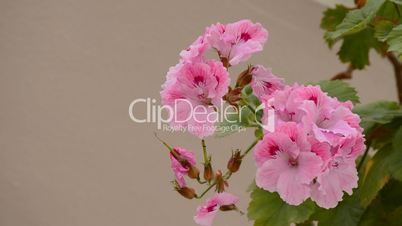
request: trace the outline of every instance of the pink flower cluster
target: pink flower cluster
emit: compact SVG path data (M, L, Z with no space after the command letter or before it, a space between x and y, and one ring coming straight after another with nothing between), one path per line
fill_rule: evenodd
M359 125L360 118L352 112L352 102L341 102L321 91L320 86L304 86L296 84L292 86L287 86L261 98L267 107L264 110L264 117L269 108L275 111L275 132L266 132L263 138L257 145L254 154L257 167L256 182L259 187L271 192L277 192L284 201L292 205L298 205L310 198L323 208L334 208L342 199L344 191L352 195L352 189L357 187L358 174L355 165L356 157L364 150L364 138L362 134L362 129Z
M261 51L268 37L268 33L260 24L245 20L233 23L212 25L186 49L180 52L180 63L170 68L166 76L166 82L162 85L161 98L163 104L170 107L172 116L170 124L173 129L183 127L193 134L201 138L211 135L215 132L216 112L224 100L237 107L246 105L240 94L246 85L250 85L254 94L262 104L257 109L263 106L262 127L273 120L274 128L264 132L264 137L255 145L254 157L257 165L256 180L257 186L270 192L277 192L284 201L291 205L299 205L309 198L316 202L318 206L325 208L333 208L341 201L345 192L350 195L357 186L358 178L355 161L365 148L362 128L359 126L360 118L351 111L353 106L350 101L342 102L322 91L319 86L285 85L283 79L274 75L271 70L260 65L251 66L241 73L234 88L230 88L229 67L248 60L252 54ZM212 186L199 196L186 184L186 176L199 182L215 185L218 193L197 208L195 222L202 226L211 226L214 218L218 211L235 210L238 198L223 191L229 178L223 178L220 170L213 176L205 176L206 168L213 174L211 165L203 169L205 182L201 182L196 164L195 154L181 147L172 148L164 143L169 148L171 165L175 178L176 190L186 198L201 198ZM219 60L206 58L206 52L212 48L218 53ZM238 170L239 164L236 170L227 169L232 173ZM252 145L244 154L251 150Z
M248 20L243 20L237 22L224 25L219 23L208 27L202 36L180 53L181 58L179 63L175 66L171 67L166 77L166 82L162 85L161 98L163 104L171 107L174 117L171 121L172 128L176 128L183 127L193 134L201 138L214 134L215 129L216 115L210 113L216 112L215 107L220 105L223 97L228 91L230 80L227 69L230 65L234 65L249 59L253 53L261 51L268 37L268 33L259 23L255 24ZM206 59L205 55L208 49L215 49L219 56L219 61L214 59Z

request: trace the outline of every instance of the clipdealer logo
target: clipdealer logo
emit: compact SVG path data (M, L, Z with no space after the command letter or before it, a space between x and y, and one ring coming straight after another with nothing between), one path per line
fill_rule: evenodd
M246 106L237 107L230 105L224 105L222 102L220 106L193 105L193 103L185 99L178 99L171 105L162 105L158 104L155 98L139 98L135 99L129 104L128 113L131 120L136 123L153 123L157 125L157 129L160 130L167 127L164 126L171 124L178 125L191 121L201 124L205 123L212 124L226 122L236 124L236 123L241 124L243 119L242 115ZM255 108L254 117L255 122L265 130L273 133L275 126L275 112L271 105L272 101L267 104L261 104ZM257 119L257 114L261 111L265 114L264 119L265 117L264 124ZM145 111L145 116L141 116L135 115L134 110L138 110Z

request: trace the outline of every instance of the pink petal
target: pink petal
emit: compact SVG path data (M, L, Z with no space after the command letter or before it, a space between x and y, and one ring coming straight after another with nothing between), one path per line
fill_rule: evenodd
M299 205L302 203L309 197L310 193L310 189L308 185L304 183L303 182L298 176L299 174L296 169L292 169L290 170L284 171L280 176L278 180L277 189L280 196L284 201L291 205Z
M256 182L257 186L271 192L273 192L277 191L277 186L279 178L284 171L289 170L288 159L285 155L286 154L279 154L277 158L267 160L262 166L257 169L256 178Z

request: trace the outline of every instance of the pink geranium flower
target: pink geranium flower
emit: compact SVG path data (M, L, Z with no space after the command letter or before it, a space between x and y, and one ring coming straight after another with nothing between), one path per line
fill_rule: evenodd
M211 226L215 217L217 213L220 209L231 209L235 208L235 204L237 203L239 199L235 196L231 194L227 193L223 192L225 193L219 193L215 195L197 208L196 216L194 216L194 221L198 224L202 226Z
M276 76L272 73L271 69L267 69L263 66L261 65L258 65L254 66L251 72L252 76L251 86L254 94L259 98L263 97L261 96L269 95L273 93L277 90L283 89L284 88L284 84L283 79Z
M335 156L332 160L328 162L327 166L323 172L323 173L318 176L316 182L312 184L311 188L312 188L311 196L312 200L316 202L319 206L327 209L337 207L338 202L342 201L343 193L345 190L350 196L353 192L352 189L357 187L358 175L355 164L355 160L347 158L340 156Z
M170 153L171 167L175 176L177 182L180 187L182 187L186 186L185 179L184 181L184 176L188 173L191 166L195 166L196 165L196 161L194 153L183 148L179 147L175 147L173 150L177 155L175 156L172 152Z
M349 136L345 138L341 139L340 144L338 147L338 149L337 153L341 154L343 156L351 158L356 158L361 154L362 154L366 147L364 143L365 140L362 133L357 133L352 136Z
M204 55L205 53L210 47L209 43L205 40L205 35L202 35L197 38L187 49L183 50L180 52L181 60L185 62L199 62L204 60Z
M294 123L282 124L275 133L265 135L262 141L256 146L255 157L258 167L256 177L256 185L271 192L278 192L281 198L286 202L292 205L299 205L310 196L310 184L314 178L318 176L321 171L323 161L314 153L309 151L309 145L305 143L306 139L303 130Z
M172 107L174 117L171 123L172 126L180 125L188 129L190 132L199 137L204 137L213 134L214 130L214 121L216 121L214 117L214 106L220 106L223 96L227 93L230 82L229 76L227 71L223 66L221 62L214 60L209 60L205 62L183 62L170 69L167 75L167 80L163 86L161 91L162 103Z
M283 150L289 150L290 152L305 151L310 151L310 145L307 140L305 131L294 122L289 122L285 124L282 124L275 128L275 132L264 136L262 140L258 142L255 148L254 154L254 158L258 167L261 167L267 160L275 157L278 151Z
M286 122L293 122L300 123L302 118L307 113L300 107L303 105L303 101L300 100L297 91L301 87L297 84L291 86L285 86L282 90L278 90L274 93L270 95L263 96L261 99L263 103L267 106L272 107L275 111L275 121L279 124ZM264 116L268 115L267 112L268 108L266 107L264 110ZM265 116L262 120L266 120Z
M350 102L341 102L334 98L330 97L317 86L303 86L296 84L276 91L261 97L262 102L270 108L264 108L263 123L268 121L268 109L274 110L276 128L274 132L266 134L256 147L255 158L258 169L256 179L257 185L270 192L278 192L283 200L290 204L298 205L310 196L320 205L326 208L332 208L341 200L344 190L350 194L357 183L357 177L354 160L364 151L364 140L362 129L359 125L360 118L351 111L353 106ZM309 145L302 145L299 141L308 141Z
M306 128L309 128L315 136L320 142L327 142L333 145L337 145L340 138L347 137L355 134L359 132L346 121L346 117L351 114L350 110L342 106L339 106L335 108L330 106L321 107L321 108L311 103L307 103L303 106L306 112L306 116L303 118L303 122Z
M239 63L249 59L253 53L261 51L268 37L268 32L258 23L253 23L249 20L243 20L225 25L218 23L208 28L206 34L206 38L209 44L218 51L220 57L225 58L229 61L230 65L235 65Z

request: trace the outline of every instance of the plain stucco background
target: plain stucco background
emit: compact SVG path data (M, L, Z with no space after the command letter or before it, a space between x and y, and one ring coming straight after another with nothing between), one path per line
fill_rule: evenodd
M230 22L245 18L261 23L270 31L270 38L263 51L252 58L251 62L260 63L273 68L275 73L283 76L289 82L305 82L326 79L347 67L337 60L335 51L328 50L322 38L319 23L324 6L312 1L246 0L195 1L85 0L78 1L60 0L0 0L0 226L193 226L192 217L198 202L184 200L173 192L169 182L172 178L166 151L152 136L157 127L153 124L134 124L127 114L129 103L136 98L145 97L159 98L159 91L169 67L178 61L178 53L195 39L207 25L217 22ZM358 88L363 103L383 99L396 99L392 70L386 61L372 53L372 66L363 71L356 72L351 83ZM243 133L221 139L207 138L207 144L214 157L215 164L224 167L232 148L245 148L252 139L250 133ZM245 211L249 196L245 191L254 175L254 164L249 157L239 173L232 177L230 191L242 197L240 207ZM195 150L200 157L199 139L187 134L170 134L159 132L160 136L173 145L180 145ZM226 213L218 216L215 226L237 226L252 225L246 218L235 213Z

